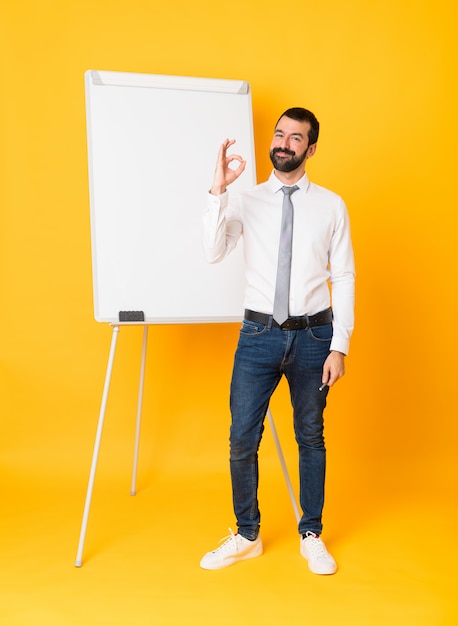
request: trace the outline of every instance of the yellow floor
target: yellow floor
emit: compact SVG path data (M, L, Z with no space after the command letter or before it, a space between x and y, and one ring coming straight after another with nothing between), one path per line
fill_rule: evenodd
M1 518L0 623L6 626L175 625L274 625L285 624L446 626L458 623L457 546L455 536L458 521L456 500L429 487L414 492L401 482L398 489L356 481L343 487L338 470L330 463L324 537L340 568L334 577L321 577L311 574L299 553L294 514L278 461L266 431L265 455L261 457L262 482L260 492L263 516L262 533L266 550L262 557L214 573L199 569L200 555L214 547L232 523L228 477L221 464L216 471L191 468L187 474L175 471L172 462L161 467L143 456L136 497L130 496L130 469L119 466L116 471L106 461L114 442L102 441L102 451L91 510L82 568L74 567L88 472L81 471L87 460L84 454L76 472L57 474L35 456L35 468L11 454L3 463L2 478L3 513Z

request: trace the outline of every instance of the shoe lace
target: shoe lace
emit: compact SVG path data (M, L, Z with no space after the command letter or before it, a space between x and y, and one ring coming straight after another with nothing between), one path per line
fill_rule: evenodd
M307 543L308 548L313 555L314 558L329 557L325 546L323 542L317 535L310 531L307 531L305 539Z
M226 552L232 549L232 543L234 542L236 546L236 536L232 530L233 529L229 528L230 534L222 538L219 542L221 545L213 551L216 553L217 552Z

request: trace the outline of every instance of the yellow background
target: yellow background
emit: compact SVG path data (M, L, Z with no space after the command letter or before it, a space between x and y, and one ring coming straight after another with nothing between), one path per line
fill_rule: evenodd
M1 553L6 559L0 593L4 624L186 624L250 623L261 615L260 624L292 623L306 610L325 624L456 624L456 565L457 425L454 389L456 384L457 230L456 170L457 132L456 42L457 6L453 0L362 0L285 3L261 0L243 2L115 0L0 0L0 379ZM282 549L282 536L295 537L295 525L270 432L261 450L263 526L281 573L272 589L268 556L242 567L264 586L252 588L239 569L208 576L189 592L189 580L201 581L198 561L232 522L227 471L228 385L238 329L236 325L168 326L150 328L137 504L121 498L129 489L141 336L141 328L121 329L87 542L89 562L80 570L72 569L110 341L111 329L93 320L84 89L83 76L87 68L247 80L252 86L258 180L270 174L268 152L274 120L288 106L304 106L316 112L322 127L317 153L308 166L311 179L343 195L350 212L357 266L356 327L345 377L332 392L326 416L329 459L325 528L342 569L333 581L310 579L305 568L296 594L300 563L291 564ZM271 404L293 481L297 488L295 451L287 389L282 384ZM193 151L177 144L177 180ZM184 571L190 576L177 587L175 576Z

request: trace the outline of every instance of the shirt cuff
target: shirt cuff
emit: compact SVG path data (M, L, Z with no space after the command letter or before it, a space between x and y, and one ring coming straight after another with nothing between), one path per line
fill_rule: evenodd
M219 195L215 195L208 192L208 197L207 202L210 209L216 210L223 209L227 206L228 202L228 191L226 190L223 194Z
M344 355L348 355L349 349L349 340L346 339L333 336L332 341L331 339L330 351L335 351L343 353Z

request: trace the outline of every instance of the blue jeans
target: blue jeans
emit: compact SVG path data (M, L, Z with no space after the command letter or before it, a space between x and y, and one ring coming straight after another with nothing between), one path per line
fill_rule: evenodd
M300 330L285 330L272 326L244 320L241 329L234 362L230 399L232 418L230 434L230 463L234 509L239 533L247 539L255 539L259 533L260 517L257 494L258 488L258 451L264 427L264 422L270 398L284 373L289 385L294 415L294 431L299 450L300 501L303 515L299 523L299 534L311 531L320 536L322 529L322 511L324 503L324 491L326 456L323 433L324 425L323 416L328 388L320 392L323 365L329 353L332 331L331 323Z

